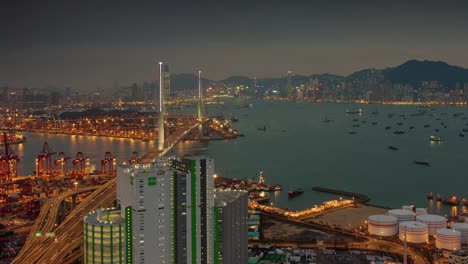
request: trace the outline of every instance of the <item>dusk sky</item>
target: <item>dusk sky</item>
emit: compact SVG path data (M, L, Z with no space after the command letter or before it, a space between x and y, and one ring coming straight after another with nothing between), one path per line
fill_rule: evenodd
M331 73L346 75L364 68L382 68L396 66L410 59L439 60L468 69L468 1L253 1L207 1L197 4L193 1L169 1L140 1L136 3L125 1L34 1L3 1L0 7L0 87L45 87L49 85L89 90L112 87L116 81L121 85L155 80L159 60L170 63L172 73L194 73L201 68L206 78L218 80L233 75L243 75L251 77L272 77L284 75L290 69L296 74Z

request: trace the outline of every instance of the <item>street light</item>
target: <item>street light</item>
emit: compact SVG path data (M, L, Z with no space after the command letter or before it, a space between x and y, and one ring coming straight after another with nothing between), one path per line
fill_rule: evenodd
M74 183L75 189L77 189L78 182L76 180Z

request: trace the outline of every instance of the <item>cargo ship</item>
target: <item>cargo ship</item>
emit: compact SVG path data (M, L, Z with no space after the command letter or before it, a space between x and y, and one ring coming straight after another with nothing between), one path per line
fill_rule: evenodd
M299 189L295 189L294 191L289 191L288 194L288 198L292 198L299 195L303 193L305 191L301 188L297 188Z
M20 144L26 142L26 137L20 134L15 134L13 135L7 135L6 140L7 138L7 143L11 145L12 144ZM4 144L4 140L1 140L0 142L0 146L3 146Z

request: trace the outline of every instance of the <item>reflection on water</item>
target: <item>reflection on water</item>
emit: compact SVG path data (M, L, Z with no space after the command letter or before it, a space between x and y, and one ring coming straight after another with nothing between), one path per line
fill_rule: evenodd
M178 144L176 148L177 154L179 156L193 156L202 155L202 151L207 150L208 146L208 142L206 141L182 141L182 142Z
M274 191L273 193L275 198L279 198L281 191Z
M452 206L451 209L451 216L456 216L457 215L458 207L456 206Z

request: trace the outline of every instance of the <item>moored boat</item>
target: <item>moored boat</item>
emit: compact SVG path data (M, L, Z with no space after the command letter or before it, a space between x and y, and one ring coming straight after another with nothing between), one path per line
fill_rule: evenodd
M299 189L295 189L294 191L289 191L288 194L288 198L292 198L299 195L303 193L305 191L301 188L297 188Z

